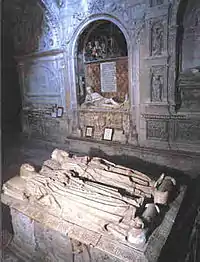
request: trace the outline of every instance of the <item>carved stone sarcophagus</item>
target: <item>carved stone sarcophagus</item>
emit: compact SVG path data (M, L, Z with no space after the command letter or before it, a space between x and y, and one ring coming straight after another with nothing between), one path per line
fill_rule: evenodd
M19 175L4 183L3 188L2 201L7 205L37 222L62 234L71 239L77 240L91 248L95 248L104 252L108 253L120 261L135 261L138 259L144 259L141 261L156 261L159 255L160 251L166 240L173 224L184 194L184 189L180 188L178 194L176 182L173 178L162 174L157 181L152 180L150 177L138 171L132 169L117 165L104 159L93 157L70 156L66 151L55 149L50 160L45 161L40 171L36 172L35 168L28 164L22 164ZM13 226L17 238L21 233L15 227L15 222ZM170 204L171 196L177 196ZM34 247L31 253L36 253L36 248ZM15 212L11 211L14 217ZM33 234L34 238L38 234Z

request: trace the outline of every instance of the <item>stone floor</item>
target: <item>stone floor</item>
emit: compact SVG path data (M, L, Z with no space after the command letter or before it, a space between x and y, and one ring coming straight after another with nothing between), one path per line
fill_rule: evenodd
M2 260L4 262L26 262L17 257L15 253L14 253L8 248L4 250Z
M188 184L189 189L186 198L177 218L177 220L170 236L160 256L160 262L173 262L184 262L187 252L194 252L195 247L193 246L200 243L200 239L195 245L191 240L189 244L189 238L191 237L192 227L194 224L197 213L197 207L200 206L200 191L199 193L200 182L199 178L193 181L182 175L176 170L171 170L170 172L174 174L178 180L182 179L184 183ZM12 177L19 173L19 169L22 163L26 162L30 163L39 168L44 161L50 157L51 153L55 147L55 145L49 143L45 143L38 140L28 140L21 136L16 135L14 136L3 136L3 146L2 150L3 152L2 169L3 173L2 180L3 183ZM127 165L136 167L145 167L146 170L151 173L163 171L163 170L168 172L169 169L151 164L145 162L137 159L120 159L121 165L123 161ZM3 216L3 229L12 233L12 226L9 211L7 207L3 205L2 210ZM23 262L8 248L3 250L3 262ZM65 145L59 145L59 147L67 149ZM187 262L192 262L196 260L187 260ZM115 160L119 162L119 159ZM194 257L192 254L190 257ZM142 171L145 172L144 168ZM191 241L193 245L192 247Z

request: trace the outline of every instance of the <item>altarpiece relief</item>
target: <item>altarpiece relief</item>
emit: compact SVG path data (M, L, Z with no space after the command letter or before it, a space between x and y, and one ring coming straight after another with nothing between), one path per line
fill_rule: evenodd
M113 57L117 57L126 56L126 50L125 52L123 46L118 43L117 36L112 35L111 36L109 32L104 32L105 35L96 35L89 37L89 39L85 45L84 55L85 59L85 61L93 61L103 59L107 59Z

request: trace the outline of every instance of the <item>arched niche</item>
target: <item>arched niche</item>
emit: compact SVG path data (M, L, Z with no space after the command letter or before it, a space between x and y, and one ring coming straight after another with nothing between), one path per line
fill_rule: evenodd
M189 1L186 10L185 14L183 18L183 29L184 27L182 54L182 70L185 71L188 69L193 68L200 67L200 1L198 0L191 0L193 1Z
M177 77L178 97L178 109L184 112L199 112L200 110L200 59L200 2L197 0L186 1L188 0L183 0L180 2L179 9L177 15L178 32L177 33L177 44L176 48L177 54Z
M193 68L200 67L200 11L200 0L183 0L180 2L179 9L177 15L177 23L178 27L177 36L177 59L179 72L185 72Z
M76 115L76 122L73 117L72 135L96 140L100 140L104 139L104 132L107 127L111 131L113 135L111 140L123 143L126 143L136 138L132 135L135 131L135 122L132 121L133 109L129 106L134 103L133 74L132 75L133 65L133 59L132 44L130 41L128 33L121 23L116 19L107 15L91 17L79 25L75 32L69 47L69 54L72 54L72 59L68 59L69 69L70 102L70 106L74 111ZM102 97L103 101L108 100L112 100L117 104L116 108L112 103L107 106L104 102L90 105L85 106L84 104L86 97L86 86L91 86L95 94ZM116 85L108 86L111 80L110 75L115 75ZM108 79L106 86L102 84L102 77L104 82ZM89 126L90 136L87 132ZM109 66L105 69L105 64Z
M122 32L116 24L106 20L97 20L89 24L79 36L77 43L76 57L77 57L75 69L76 71L76 82L77 104L79 108L84 103L86 95L86 87L88 86L92 87L92 90L97 93L106 98L112 98L119 103L123 103L128 96L129 77L128 76L128 52L126 40Z

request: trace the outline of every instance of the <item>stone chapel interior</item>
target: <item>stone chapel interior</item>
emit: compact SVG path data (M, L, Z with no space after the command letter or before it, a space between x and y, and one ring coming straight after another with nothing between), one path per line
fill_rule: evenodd
M180 224L187 220L192 224L197 213L199 193L195 190L199 184L200 154L200 0L194 0L38 0L2 0L2 82L1 111L2 123L1 127L2 143L2 184L18 174L22 164L26 163L33 164L38 170L49 157L55 148L80 156L98 157L129 168L136 169L140 172L158 178L163 172L186 185L189 196L184 207L188 210L192 200L193 205L189 220L182 210ZM3 229L11 232L12 223L8 207L3 206ZM183 236L182 247L187 252L189 244ZM162 251L167 261L170 252ZM180 233L177 228L177 234L169 247ZM102 260L102 255L99 261L116 261L114 260ZM182 257L175 261L185 261Z

